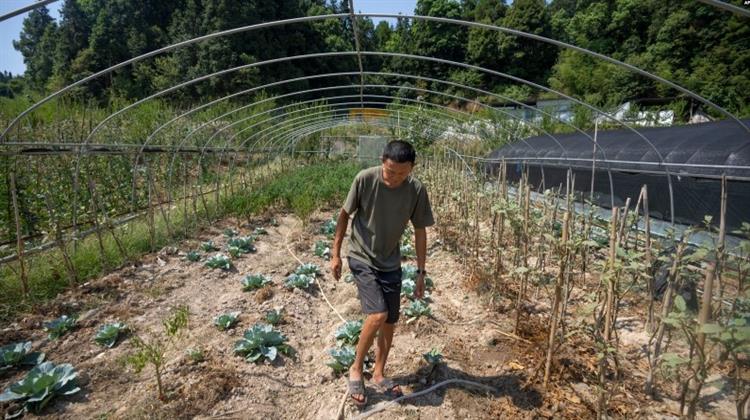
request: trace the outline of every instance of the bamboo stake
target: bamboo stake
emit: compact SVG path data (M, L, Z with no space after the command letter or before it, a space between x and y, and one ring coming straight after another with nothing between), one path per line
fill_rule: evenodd
M604 349L599 361L599 384L600 388L597 409L597 419L601 420L607 417L606 378L607 355L614 325L615 306L616 280L615 268L617 249L617 231L619 211L618 207L613 207L610 223L610 245L608 265L607 270L610 274L607 284L607 290L605 304L602 316L604 323L603 343Z
M567 263L570 214L570 209L567 209L564 216L562 238L560 246L561 258L556 284L551 316L552 316L548 339L548 346L545 367L545 371L543 383L543 387L546 391L550 374L553 349L555 349L555 338L558 321L561 316L560 309L565 279L565 275Z
M95 232L103 266L106 268L109 268L109 263L105 249L104 245L100 226L99 222L98 211L98 207L95 198L94 188L95 188L93 179L89 179L88 186L90 194L90 203L93 214L93 220Z
M24 246L21 229L21 223L20 219L16 188L16 176L14 171L10 171L10 186L13 209L16 231L17 247L17 251L20 268L20 277L22 286L22 290L25 297L28 297L30 292L29 288L27 275L25 267Z

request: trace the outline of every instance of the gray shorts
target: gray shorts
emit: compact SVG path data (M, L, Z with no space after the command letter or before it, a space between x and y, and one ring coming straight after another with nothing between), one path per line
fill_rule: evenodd
M357 287L363 313L367 314L388 312L386 323L395 324L399 318L401 285L402 283L402 272L401 268L393 271L380 271L356 259L348 258L350 270L354 277Z

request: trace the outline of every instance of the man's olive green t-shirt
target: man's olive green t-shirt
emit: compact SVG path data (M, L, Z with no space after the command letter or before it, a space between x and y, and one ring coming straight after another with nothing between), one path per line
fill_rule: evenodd
M398 187L390 188L385 185L382 176L382 166L377 166L360 171L353 182L343 208L349 215L353 214L352 229L349 245L349 257L359 260L380 271L391 271L399 269L401 264L400 239L409 221L411 221L415 229L424 228L435 224L426 188L420 181L410 176Z

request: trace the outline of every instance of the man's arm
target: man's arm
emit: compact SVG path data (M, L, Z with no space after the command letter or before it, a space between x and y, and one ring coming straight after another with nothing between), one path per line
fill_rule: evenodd
M417 277L416 288L415 293L416 297L421 299L423 297L425 285L424 285L426 257L426 245L427 239L426 228L415 229L415 245L417 257L417 266L420 271Z
M340 255L341 248L344 236L345 236L349 221L349 214L343 209L341 208L337 221L332 253L331 264L330 262L331 271L335 280L339 280L341 276L342 261Z

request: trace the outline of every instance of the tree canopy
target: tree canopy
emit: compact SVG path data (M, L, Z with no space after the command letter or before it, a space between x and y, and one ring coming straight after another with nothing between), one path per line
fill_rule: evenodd
M487 23L562 40L640 67L691 89L734 112L750 115L750 28L748 19L699 2L666 2L654 0L515 0L510 4L495 0L419 0L414 13ZM102 69L165 45L230 28L301 16L348 12L348 2L339 0L232 1L228 0L65 0L57 23L44 6L29 12L14 46L23 55L26 68L22 83L16 79L10 89L10 74L0 78L0 96L13 96L22 88L42 95ZM357 21L362 49L395 52L437 57L486 67L553 88L601 106L613 106L627 100L654 98L685 101L671 88L589 56L497 31L401 18L393 25L364 18ZM106 102L114 98L139 98L193 78L228 68L279 57L319 52L354 50L353 27L347 18L281 26L212 39L119 69L110 76L84 85L76 94ZM179 103L204 101L261 84L318 73L359 70L355 57L348 58L299 60L231 73L181 90L170 97ZM364 59L366 70L398 72L454 81L528 101L538 99L544 92L473 70L402 58L381 58L369 56ZM279 91L316 87L335 82L318 79L287 86ZM454 92L458 89L401 79L400 83ZM476 98L472 90L459 94ZM451 102L438 97L429 100Z

